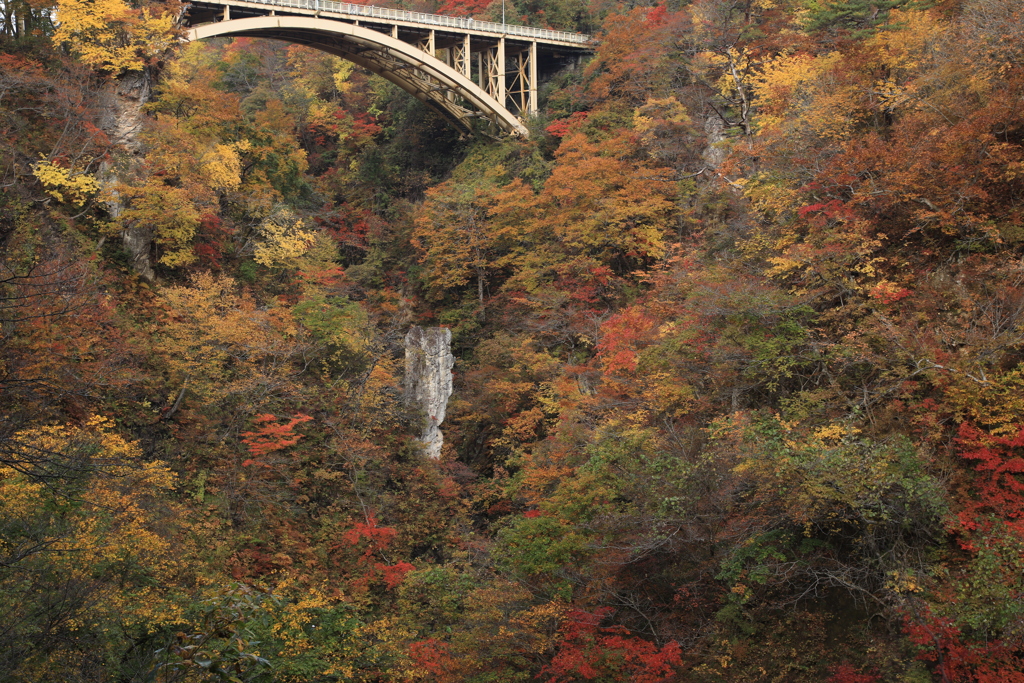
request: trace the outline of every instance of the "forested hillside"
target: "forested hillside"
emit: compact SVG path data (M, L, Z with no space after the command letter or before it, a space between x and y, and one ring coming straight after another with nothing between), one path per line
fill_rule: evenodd
M593 32L600 41L592 58L548 81L528 138L466 137L392 84L338 58L295 45L250 39L179 42L182 5L85 0L0 0L0 682L391 682L1024 682L1024 3L1020 0L671 0L667 5L593 0L505 0L511 22ZM411 325L449 327L457 361L441 459L426 459L416 439L425 418L402 402L403 338ZM500 20L499 0L403 0L392 7Z

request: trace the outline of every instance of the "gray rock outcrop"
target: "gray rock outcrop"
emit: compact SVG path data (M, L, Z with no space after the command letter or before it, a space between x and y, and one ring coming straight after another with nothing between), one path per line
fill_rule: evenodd
M439 428L444 419L448 399L453 392L452 373L454 358L450 350L451 332L446 328L422 328L413 325L405 337L406 364L404 382L404 392L406 405L423 411L426 423L419 440L424 444L425 453L430 458L440 458L443 436Z
M713 169L717 169L724 161L727 155L727 151L721 143L726 137L724 124L719 116L711 116L706 119L704 127L707 145L702 155L705 162Z
M143 147L140 135L146 116L144 107L152 96L152 78L149 69L125 74L118 79L116 86L107 96L101 126L116 146L111 158L101 166L100 176L112 198L108 203L108 210L112 219L117 219L125 208L115 189L120 182L125 182L136 175L142 161ZM121 235L124 247L129 256L132 267L144 279L151 282L156 278L150 259L153 236L152 229L143 225L126 226Z

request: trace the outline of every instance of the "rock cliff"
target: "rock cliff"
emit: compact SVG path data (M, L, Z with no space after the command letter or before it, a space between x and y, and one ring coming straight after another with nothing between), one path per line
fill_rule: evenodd
M452 373L454 358L450 350L451 332L445 328L423 328L412 326L405 338L406 364L404 382L405 401L409 406L423 411L426 423L420 438L427 456L434 459L439 458L444 437L439 428L444 419L448 399L453 392Z
M100 175L112 198L108 203L108 210L112 219L117 219L125 208L115 188L122 182L128 182L138 171L144 152L140 134L146 115L144 108L152 96L152 74L147 70L136 72L129 72L118 79L116 85L107 96L101 126L115 144L115 150L110 159L101 166ZM131 225L124 228L121 235L124 247L129 256L133 268L145 280L153 282L155 275L150 259L153 236L151 229L144 225Z

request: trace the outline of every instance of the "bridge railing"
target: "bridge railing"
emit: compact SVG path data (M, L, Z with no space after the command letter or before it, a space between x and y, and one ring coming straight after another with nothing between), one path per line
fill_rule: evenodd
M524 37L534 39L586 44L592 40L590 36L578 33L474 20L467 18L406 11L367 5L360 5L332 0L246 0L250 2L281 7L288 7L396 21L416 22L429 25L489 32ZM226 4L230 4L230 0L225 0Z

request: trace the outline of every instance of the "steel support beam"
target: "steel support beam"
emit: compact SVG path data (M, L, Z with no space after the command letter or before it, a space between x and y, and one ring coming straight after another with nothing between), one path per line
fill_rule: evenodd
M538 78L538 45L537 41L532 41L529 50L529 95L528 112L531 116L535 116L539 113Z
M506 81L505 42L504 38L500 38L497 45L489 48L482 53L486 72L485 91L498 102L504 106L507 92Z

